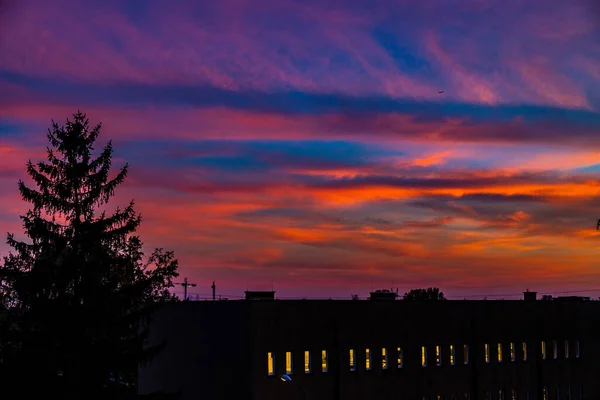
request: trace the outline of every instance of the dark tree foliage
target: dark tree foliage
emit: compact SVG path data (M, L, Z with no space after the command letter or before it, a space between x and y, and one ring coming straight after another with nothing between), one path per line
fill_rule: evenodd
M403 300L416 301L446 300L444 295L439 288L433 287L425 289L423 288L413 289L403 295Z
M0 320L2 372L7 383L18 385L18 393L23 395L64 393L61 398L108 398L106 392L117 386L136 387L138 365L148 361L161 347L149 348L144 344L148 334L149 318L160 304L177 300L169 291L177 274L178 264L173 253L157 249L147 258L142 251L143 244L135 233L141 221L140 215L135 212L133 202L109 215L104 211L117 186L125 180L128 170L127 164L111 178L111 163L113 148L110 141L95 157L92 153L101 126L90 127L85 115L78 111L63 127L53 122L47 136L51 146L47 150L47 161L27 164L27 172L37 187L33 189L20 180L18 185L22 198L33 206L22 218L27 241L20 241L11 233L6 241L14 250L0 267Z

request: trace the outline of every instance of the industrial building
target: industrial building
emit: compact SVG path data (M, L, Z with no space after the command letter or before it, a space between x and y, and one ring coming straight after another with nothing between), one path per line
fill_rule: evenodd
M397 400L600 400L600 301L576 301L572 298L552 301L537 301L534 292L526 292L524 301L433 301L411 302L383 296L382 301L274 300L274 295L249 292L249 300L186 302L168 305L156 315L151 329L150 344L166 340L166 346L156 359L140 370L139 394L158 392L180 393L182 400L200 399L223 400L236 399Z

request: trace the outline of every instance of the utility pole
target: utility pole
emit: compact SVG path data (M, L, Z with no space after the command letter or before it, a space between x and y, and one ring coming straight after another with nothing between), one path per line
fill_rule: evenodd
M216 286L214 280L211 287L212 289L212 300L215 301L216 299Z
M194 283L188 283L188 277L184 278L184 282L182 283L175 283L176 285L180 285L184 287L184 301L188 300L187 299L187 288L190 287L196 287L196 284Z

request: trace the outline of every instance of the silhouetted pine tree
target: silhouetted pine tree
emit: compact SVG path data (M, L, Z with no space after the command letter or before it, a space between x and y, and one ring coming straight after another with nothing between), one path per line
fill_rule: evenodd
M51 146L47 151L47 162L27 163L27 171L38 189L29 188L22 180L18 184L21 197L33 206L22 218L28 242L20 241L9 233L7 242L15 251L4 258L4 265L0 267L1 294L7 298L8 319L5 312L2 364L4 370L12 373L11 383L20 384L19 393L49 394L66 391L69 397L80 399L96 396L116 382L135 387L138 363L146 362L160 347L143 348L148 331L148 319L159 304L177 300L168 290L177 274L178 265L173 253L157 249L148 257L143 256L141 239L133 234L140 223L140 216L134 210L133 202L109 216L102 210L127 175L128 165L122 167L114 177L109 177L113 149L110 141L97 157L93 157L94 144L100 131L100 125L90 128L86 115L79 112L62 127L53 122L47 136Z

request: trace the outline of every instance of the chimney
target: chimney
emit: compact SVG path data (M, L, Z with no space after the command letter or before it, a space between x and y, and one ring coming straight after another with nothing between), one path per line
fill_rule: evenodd
M274 300L275 291L245 291L245 295L246 300Z
M537 299L537 292L530 292L527 288L527 291L523 292L525 301L536 301Z
M216 286L214 280L211 287L212 289L212 300L215 301L216 299Z

